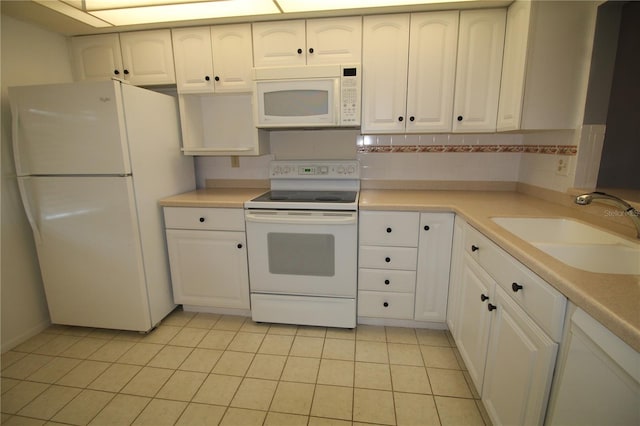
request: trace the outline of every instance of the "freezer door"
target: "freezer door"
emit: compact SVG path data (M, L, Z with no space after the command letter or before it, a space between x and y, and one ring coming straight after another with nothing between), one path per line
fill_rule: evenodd
M93 327L146 331L152 327L151 323L137 218L131 177L21 177L19 183L24 205L33 230L52 323Z
M105 81L33 86L11 87L9 92L12 115L12 132L14 153L18 175L48 175L127 174L131 172L123 111L120 83L115 81Z

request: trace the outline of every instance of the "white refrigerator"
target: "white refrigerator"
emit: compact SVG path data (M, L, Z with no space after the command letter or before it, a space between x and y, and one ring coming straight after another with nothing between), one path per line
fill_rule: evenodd
M157 203L160 198L193 189L196 185L192 158L181 155L180 146L179 117L176 100L171 96L114 81L9 87L14 155L19 186L26 214L33 231L47 302L52 323L124 330L148 331L160 322L175 306L172 295L161 208Z

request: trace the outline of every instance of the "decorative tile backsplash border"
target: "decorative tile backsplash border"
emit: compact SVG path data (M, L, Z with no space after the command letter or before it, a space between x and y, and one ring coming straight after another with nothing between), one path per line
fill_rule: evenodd
M358 153L527 153L544 154L567 155L577 155L577 146L573 145L361 145L357 147Z

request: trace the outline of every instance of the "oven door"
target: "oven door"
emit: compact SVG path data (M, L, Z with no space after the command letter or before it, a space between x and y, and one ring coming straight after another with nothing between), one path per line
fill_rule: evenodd
M245 214L250 278L251 293L265 293L355 298L357 289L357 212L322 211L247 210Z

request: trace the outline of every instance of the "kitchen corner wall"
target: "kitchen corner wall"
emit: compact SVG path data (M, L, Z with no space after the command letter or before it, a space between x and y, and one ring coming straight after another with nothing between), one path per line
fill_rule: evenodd
M65 37L2 15L1 20L1 73L2 81L1 104L2 108L1 121L1 170L2 182L1 205L1 276L0 280L1 300L1 348L3 352L47 327L50 322L31 229L27 222L18 190L11 144L11 117L7 94L7 87L17 85L55 83L72 81L72 74Z

